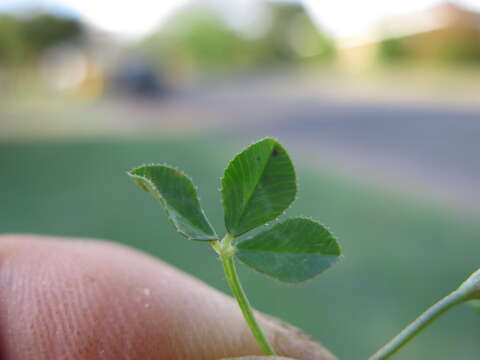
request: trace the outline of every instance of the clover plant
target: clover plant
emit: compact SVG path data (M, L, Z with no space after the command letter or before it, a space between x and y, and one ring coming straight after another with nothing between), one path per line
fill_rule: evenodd
M266 138L251 145L234 157L227 167L221 182L221 193L227 233L221 239L213 228L201 207L196 188L190 178L180 170L164 164L158 165L143 165L132 170L128 174L142 189L148 192L160 203L169 219L178 232L188 239L208 242L219 256L228 284L240 307L246 321L264 353L268 355L276 354L257 322L241 284L236 270L234 258L256 270L278 280L290 283L300 282L312 278L331 266L339 259L341 251L336 239L326 227L311 219L303 217L293 217L273 224L252 235L248 233L276 219L283 214L295 199L297 192L297 181L293 164L285 149L276 139Z
M276 139L266 138L251 145L234 157L227 167L221 182L221 193L226 231L224 237L219 237L207 218L200 204L196 188L188 176L176 168L163 164L143 165L127 172L140 188L150 193L164 209L168 218L178 232L188 239L210 243L221 261L227 282L253 335L266 355L275 355L275 351L265 336L255 317L239 279L235 265L235 259L264 274L286 283L297 283L314 277L336 263L342 254L339 244L329 230L318 222L306 217L293 217L265 226L268 222L276 220L295 200L297 192L297 181L293 164L285 149ZM480 300L480 269L448 296L436 303L368 359L373 360L387 360L435 319L456 305L471 300ZM262 359L265 357L246 357L245 359ZM287 358L271 357L272 360ZM261 227L258 232L250 232Z

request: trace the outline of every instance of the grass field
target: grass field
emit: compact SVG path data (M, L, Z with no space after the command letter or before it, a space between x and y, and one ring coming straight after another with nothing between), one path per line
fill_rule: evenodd
M240 272L253 304L258 308L284 318L314 335L342 359L364 359L427 306L449 291L480 265L480 224L461 219L443 210L382 193L306 166L297 160L300 185L299 199L288 213L309 215L328 225L339 238L345 254L343 261L317 279L295 287L279 284L241 267ZM223 231L221 206L218 191L220 177L228 159L243 145L205 138L176 138L37 143L0 143L0 232L26 232L104 238L124 243L151 253L221 289L226 289L220 267L208 245L186 241L176 234L155 202L131 183L124 171L143 162L167 162L178 166L193 177L198 186L204 207L219 232ZM465 306L448 314L395 358L413 360L438 359L476 359L479 353L478 336L480 329L480 319Z

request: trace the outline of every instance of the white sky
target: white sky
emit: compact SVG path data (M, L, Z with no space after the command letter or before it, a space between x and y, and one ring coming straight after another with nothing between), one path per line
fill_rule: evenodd
M353 0L305 0L304 2L307 6L312 14L318 21L321 26L336 36L345 37L357 35L363 32L373 23L377 22L383 18L418 11L446 1L438 0ZM458 0L450 2L469 8L480 11L480 0Z
M50 8L60 9L64 6L72 9L79 14L82 18L103 29L126 35L142 35L154 29L173 10L188 1L186 0L50 0L0 0L0 9L14 9L29 4L33 4ZM373 23L385 17L419 10L441 2L440 0L304 0L311 13L322 27L336 36L342 37L353 36L361 33ZM232 14L238 18L242 15L251 16L253 10L260 0L203 0L223 5L223 9L229 8L230 18ZM457 3L480 11L480 0L456 0Z

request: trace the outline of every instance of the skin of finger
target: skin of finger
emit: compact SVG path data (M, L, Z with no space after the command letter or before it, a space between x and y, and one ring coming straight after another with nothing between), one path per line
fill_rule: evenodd
M251 335L233 299L215 290L196 279L149 256L126 247L100 241L50 238L28 235L5 235L0 237L0 358L5 360L88 359L158 359L178 360L182 359L209 360L232 356L261 355L260 349ZM335 360L329 352L292 328L271 318L259 315L270 340L282 355L300 359Z

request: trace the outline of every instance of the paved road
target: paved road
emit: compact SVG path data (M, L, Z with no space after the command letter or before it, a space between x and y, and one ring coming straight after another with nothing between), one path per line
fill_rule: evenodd
M266 135L273 135L304 150L309 160L321 166L332 167L353 176L372 181L378 185L398 187L444 201L463 208L480 210L480 94L478 106L459 106L437 103L414 103L386 101L370 101L350 99L339 99L327 91L321 91L304 93L301 88L289 89L285 84L277 86L270 84L263 86L255 84L233 87L226 86L200 91L193 91L178 98L182 108L189 107L203 125L221 128L232 137L258 137Z

